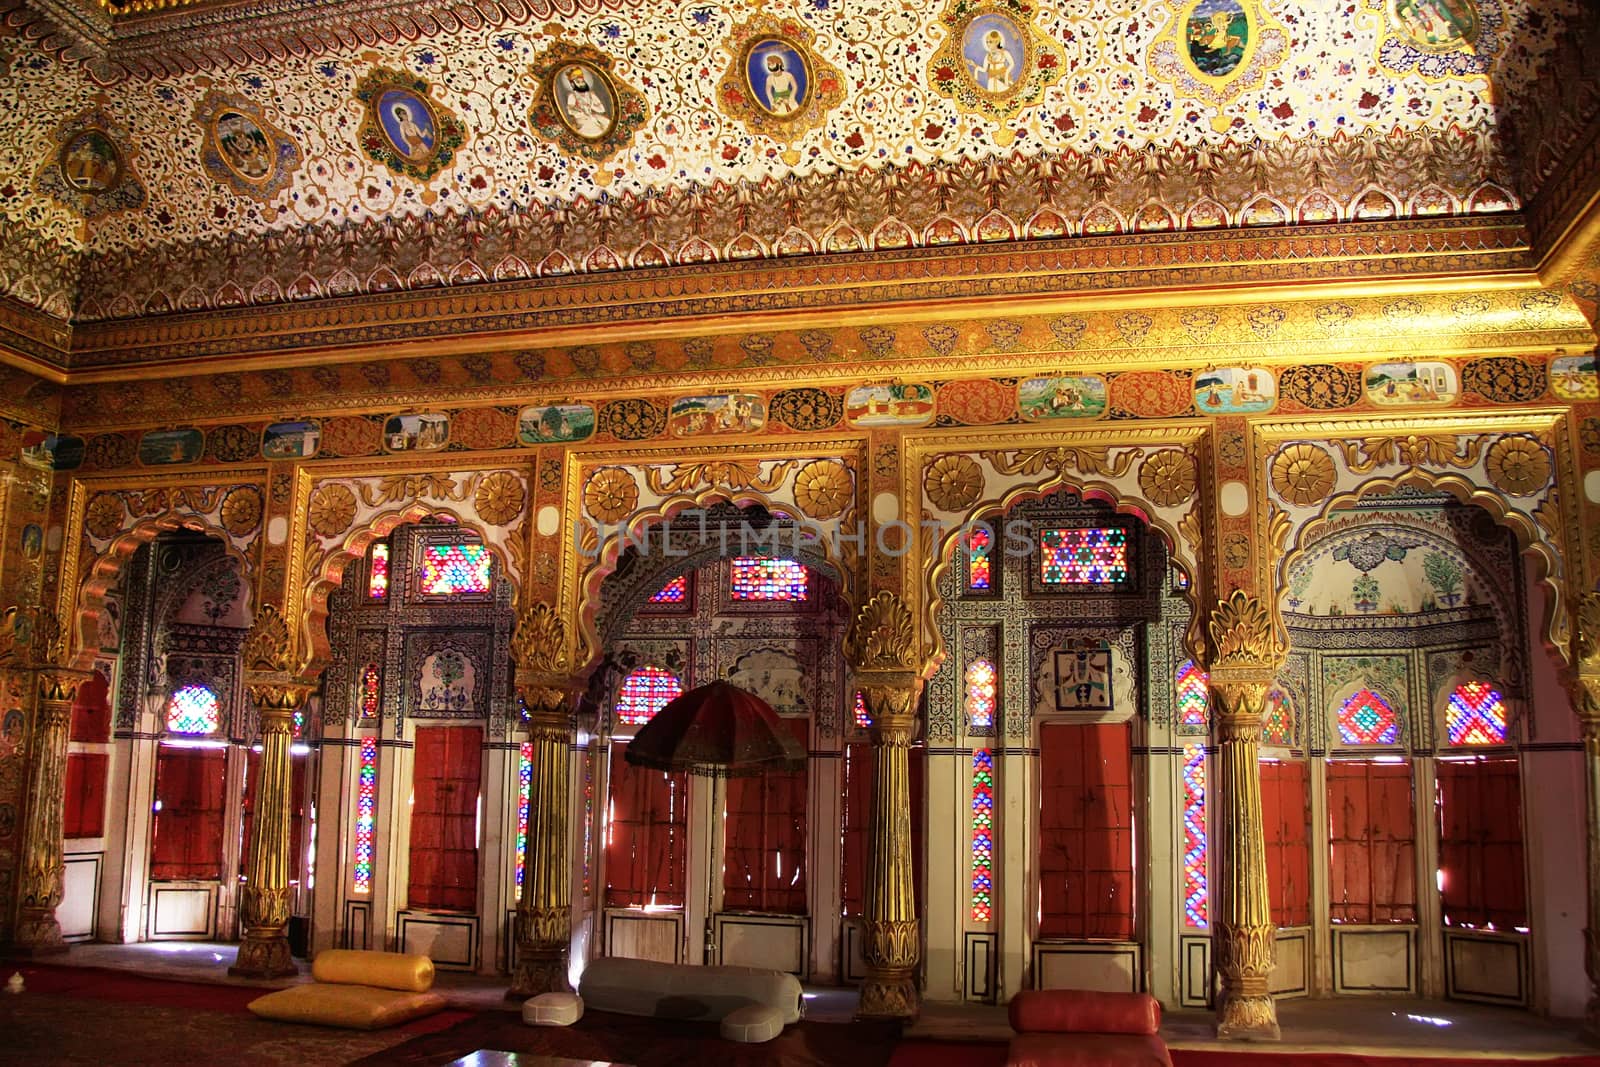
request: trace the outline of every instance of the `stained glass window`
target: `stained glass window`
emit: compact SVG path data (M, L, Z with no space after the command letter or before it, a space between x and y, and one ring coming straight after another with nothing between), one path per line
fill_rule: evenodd
M1340 739L1344 744L1396 744L1401 739L1399 722L1392 707L1380 696L1369 688L1362 688L1345 700L1338 711L1337 722Z
M1185 660L1179 667L1176 674L1176 698L1179 724L1186 727L1204 727L1207 722L1208 700L1208 676L1191 660Z
M1507 739L1507 715L1502 696L1498 690L1480 680L1459 685L1450 696L1447 711L1447 728L1449 745L1504 744Z
M1187 744L1183 750L1184 760L1182 768L1184 840L1183 863L1183 904L1186 922L1192 927L1205 928L1208 924L1206 789L1206 772L1205 749L1202 744Z
M972 529L967 538L967 544L969 556L968 567L968 588L972 590L987 590L991 588L991 552L993 545L993 534L988 528L979 526Z
M971 913L973 921L987 923L992 915L993 803L993 762L991 749L982 749L974 752L972 758L972 841Z
M1046 529L1041 534L1040 580L1046 584L1113 584L1125 582L1128 576L1127 531L1119 527Z
M808 576L806 568L797 561L756 557L739 557L733 560L729 592L734 600L751 601L806 601L808 592Z
M970 728L975 729L989 729L993 728L996 703L996 671L993 663L986 659L977 659L970 664L965 673L966 695L966 711Z
M389 546L385 541L373 545L369 570L369 599L382 600L386 598L389 585Z
M378 719L380 712L381 688L381 676L377 664L371 662L364 667L362 675L360 698L360 718L370 720Z
M489 590L492 558L486 546L479 544L455 545L441 545L433 544L424 546L420 572L422 594L432 596L450 596L485 593Z
M865 703L863 693L858 690L855 695L854 715L856 726L863 729L870 728L873 723Z
M166 710L166 729L171 734L212 734L220 728L220 706L216 694L208 687L192 683L173 692Z
M669 582L650 598L650 603L681 603L687 598L687 575L680 575Z
M374 866L375 816L377 777L377 738L365 737L361 741L354 853L353 891L359 893L370 893Z
M641 725L648 722L667 703L682 693L682 684L670 672L654 666L645 666L635 670L626 677L619 693L615 708L619 722L626 724Z
M521 744L519 766L519 787L518 825L516 844L515 879L515 894L517 899L521 898L523 886L524 866L524 859L527 842L532 776L532 742L525 741Z
M1288 746L1293 743L1292 716L1288 694L1280 687L1274 686L1269 693L1267 701L1267 713L1262 732L1262 742L1269 745Z

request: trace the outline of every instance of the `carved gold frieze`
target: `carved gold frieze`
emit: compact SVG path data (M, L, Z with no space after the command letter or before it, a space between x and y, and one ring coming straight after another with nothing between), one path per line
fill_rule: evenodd
M753 489L769 494L781 486L794 466L792 461L774 463L764 471L760 460L719 460L704 462L681 463L672 465L669 472L658 466L649 466L645 472L646 483L652 492L663 495L694 492L702 488Z

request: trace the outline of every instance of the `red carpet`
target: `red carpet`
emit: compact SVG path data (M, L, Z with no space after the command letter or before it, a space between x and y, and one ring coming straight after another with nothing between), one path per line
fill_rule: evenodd
M1290 1053L1242 1049L1235 1050L1171 1050L1174 1067L1600 1067L1600 1054L1537 1060L1398 1056L1376 1056L1316 1053ZM908 1041L897 1046L888 1067L1004 1067L1007 1047L1002 1044Z

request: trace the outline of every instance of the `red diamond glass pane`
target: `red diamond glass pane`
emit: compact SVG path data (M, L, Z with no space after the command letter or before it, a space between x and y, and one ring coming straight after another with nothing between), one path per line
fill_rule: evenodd
M622 723L636 725L647 723L665 705L683 692L682 685L675 676L661 668L646 666L633 671L623 682L615 707L618 719Z
M169 733L198 735L214 733L220 726L220 708L217 696L210 688L200 685L188 685L172 693L166 712L166 726Z
M1450 745L1503 744L1507 738L1507 718L1505 706L1500 692L1486 683L1474 681L1458 686L1450 696L1447 711L1447 732Z
M1363 688L1345 700L1338 712L1337 723L1341 741L1346 744L1396 744L1400 739L1399 722L1391 706L1380 696L1370 689Z

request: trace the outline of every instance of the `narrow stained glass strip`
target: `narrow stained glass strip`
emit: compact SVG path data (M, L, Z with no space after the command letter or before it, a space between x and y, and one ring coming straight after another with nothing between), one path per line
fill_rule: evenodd
M996 704L996 671L993 663L986 659L972 661L966 671L966 710L970 728L993 729Z
M387 596L389 584L389 547L387 543L376 543L372 549L369 571L369 599L382 600Z
M974 752L972 758L972 838L971 917L974 922L988 923L992 916L993 888L993 758L991 749L982 749Z
M1184 761L1182 767L1184 841L1183 864L1183 903L1186 922L1192 927L1203 928L1208 927L1206 792L1206 766L1204 745L1190 744L1183 747Z
M985 527L976 527L968 535L967 542L969 555L968 568L968 589L973 590L987 590L991 588L992 566L991 553L993 542L993 533Z
M521 744L519 764L519 797L515 871L516 898L520 900L522 894L524 871L524 860L526 848L530 806L532 773L532 742L525 741Z
M377 774L377 738L367 737L361 741L354 853L353 892L365 894L371 892L375 849L375 817Z

